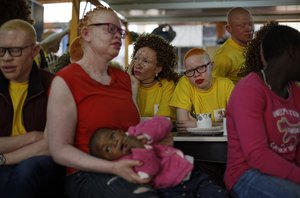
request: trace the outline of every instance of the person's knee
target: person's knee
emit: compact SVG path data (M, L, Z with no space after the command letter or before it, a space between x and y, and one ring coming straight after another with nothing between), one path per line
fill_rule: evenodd
M64 173L64 168L61 166L55 163L51 157L47 156L36 156L23 161L15 168L14 173L20 178L26 179L26 178L30 179L31 178L35 176L33 175L44 175L42 174L48 175L55 174L53 175L59 174L63 175Z

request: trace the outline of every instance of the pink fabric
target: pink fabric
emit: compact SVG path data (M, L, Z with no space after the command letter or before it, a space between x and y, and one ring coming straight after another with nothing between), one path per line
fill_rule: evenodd
M144 121L138 124L137 126L133 127L129 127L128 132L129 135L136 136L143 134L145 134L149 135L152 139L152 143L158 143L159 141L164 139L168 133L170 133L172 129L172 124L170 120L165 117L161 116L155 116L149 120Z
M270 91L261 79L256 73L251 73L237 84L231 96L227 109L226 117L227 121L228 141L228 154L227 167L224 180L228 189L231 189L240 177L249 169L256 169L266 174L281 178L290 180L296 183L300 184L300 98L300 87L297 87L294 83L289 85L290 94L288 99L283 99L277 96L274 92Z
M173 147L164 145L155 144L165 137L167 133L171 132L172 126L171 122L167 118L160 116L156 116L151 119L143 122L134 127L130 127L128 131L129 135L135 135L146 134L150 136L153 140L154 144L152 149L132 149L132 154L121 159L134 159L142 161L144 165L137 167L135 167L135 171L139 171L144 172L148 174L153 177L152 183L155 188L165 188L175 186L182 182L185 177L192 171L193 165L183 157L183 153L179 150Z
M150 177L152 177L156 176L159 172L161 168L160 158L159 158L154 149L147 149L139 148L135 148L131 150L132 154L130 155L125 156L121 158L122 160L125 159L131 159L138 160L142 162L142 166L138 166L134 167L134 170L137 172L143 172L147 173Z
M173 147L162 145L157 144L153 146L161 160L161 169L159 173L153 180L153 184L155 188L165 188L173 186L175 186L181 183L186 176L192 171L193 167L193 165L188 161L180 155L177 153L182 152Z

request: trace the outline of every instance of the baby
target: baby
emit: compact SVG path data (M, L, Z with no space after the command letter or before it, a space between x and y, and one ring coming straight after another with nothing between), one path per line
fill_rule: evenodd
M156 189L176 186L186 179L187 180L193 168L192 160L187 159L191 156L186 156L179 150L174 147L158 144L158 142L164 139L168 133L170 133L172 128L172 124L170 120L162 116L156 116L151 119L144 121L133 127L130 127L127 133L117 129L111 129L105 128L96 130L90 140L90 151L91 155L105 159L110 160L133 159L138 160L143 162L143 165L134 167L134 170L143 178L151 178L152 184ZM136 137L142 135L147 138L142 140L141 140Z

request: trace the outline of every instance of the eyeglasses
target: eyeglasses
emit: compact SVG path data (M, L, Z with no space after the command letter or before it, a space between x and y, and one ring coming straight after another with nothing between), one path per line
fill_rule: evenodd
M90 24L87 26L98 26L107 25L108 27L108 32L112 34L114 34L118 32L120 33L121 37L121 38L125 38L127 35L128 34L127 31L111 23L93 23L95 24Z
M203 73L207 71L207 67L211 62L206 63L208 64L201 65L196 67L196 68L189 70L185 71L184 74L185 75L188 77L192 77L194 76L196 71L200 74L201 73Z
M23 47L0 47L0 57L3 57L6 53L7 50L9 54L9 55L13 57L20 57L22 55L22 51L27 48L33 46L33 44L28 45Z

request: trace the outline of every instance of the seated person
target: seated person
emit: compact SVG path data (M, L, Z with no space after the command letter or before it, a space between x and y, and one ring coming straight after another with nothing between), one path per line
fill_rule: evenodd
M200 48L192 48L184 55L184 60L186 71L184 72L185 76L181 77L176 87L172 98L169 104L171 106L176 107L177 119L177 130L180 132L185 132L187 128L197 127L197 121L192 115L203 113L210 113L212 116L212 121L217 122L222 121L224 112L231 93L234 87L234 85L232 81L226 78L218 77L212 77L212 71L214 64L206 51Z
M178 185L180 183L187 177L193 168L192 163L186 160L182 152L174 147L158 144L157 144L160 140L164 139L171 130L172 126L171 122L167 118L160 116L154 116L153 118L140 123L137 126L128 128L128 136L122 130L104 128L96 130L90 140L90 153L94 156L109 160L128 159L136 159L145 163L141 166L137 166L133 169L142 177L151 177L154 188L165 188ZM143 135L144 139L138 139L139 135Z
M128 68L128 72L134 76L139 81L138 91L136 100L141 117L152 117L155 115L159 115L171 118L173 121L176 120L176 115L175 108L168 106L169 102L173 94L178 78L178 74L174 70L175 65L177 64L176 59L176 55L174 51L174 47L166 40L159 36L151 34L142 34L134 44L134 46L131 63Z
M169 119L162 116L155 116L151 119L140 122L137 126L128 128L128 136L122 130L102 128L95 131L90 140L90 151L91 155L108 160L131 159L142 161L143 165L134 167L134 170L143 178L151 177L154 188L158 190L160 197L169 197L184 193L188 193L195 196L206 195L212 197L227 197L227 192L220 187L216 185L209 179L208 175L200 171L193 171L192 157L186 156L179 150L173 147L160 144L157 143L166 137L172 127L171 121ZM132 193L141 193L148 189L147 188L139 187Z
M299 31L290 27L281 25L275 25L267 31L262 39L260 51L263 67L260 71L252 72L238 82L232 94L228 104L226 116L228 129L228 152L227 165L224 179L227 189L231 191L236 197L251 198L263 198L267 197L272 198L282 197L289 198L296 198L300 197L300 89L295 82L300 80L300 35Z

